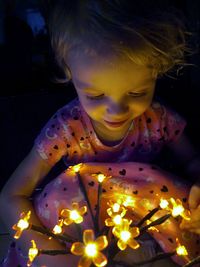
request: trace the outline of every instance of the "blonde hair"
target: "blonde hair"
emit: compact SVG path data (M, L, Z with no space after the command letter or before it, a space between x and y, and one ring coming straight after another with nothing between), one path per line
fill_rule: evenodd
M187 39L190 34L186 29L183 16L179 11L171 7L164 6L162 1L152 1L142 0L138 1L124 0L66 0L60 1L58 0L53 8L49 18L49 28L52 44L55 54L58 63L65 72L67 77L70 79L70 71L67 65L67 56L71 50L78 47L78 53L84 53L90 55L98 54L102 55L103 48L109 49L114 55L127 57L137 64L150 67L156 76L160 76L172 70L177 70L185 65L185 54L192 52L187 43Z

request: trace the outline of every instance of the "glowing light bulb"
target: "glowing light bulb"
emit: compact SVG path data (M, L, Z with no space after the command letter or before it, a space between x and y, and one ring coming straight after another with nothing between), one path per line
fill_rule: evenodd
M113 219L113 221L116 225L120 225L122 221L122 217L120 215L116 215Z
M91 243L87 245L86 244L85 250L85 254L86 252L87 256L91 257L95 257L97 253L97 248L95 244Z
M185 209L184 208L182 205L182 202L178 199L177 198L176 202L174 198L170 198L170 201L173 207L171 213L172 211L172 216L175 217L179 215L182 215Z
M82 163L80 163L71 167L74 172L79 172L80 168L82 167Z
M105 180L106 176L103 174L98 174L97 177L99 183L101 183Z
M129 231L121 231L120 235L120 239L124 241L125 242L126 242L130 239L131 235Z
M179 205L175 207L173 207L172 212L172 216L175 217L182 214L184 210L183 206Z
M63 224L63 219L60 219L58 222L58 224L54 226L54 227L52 231L54 234L58 234L62 233L63 229L62 230Z
M62 231L62 227L58 225L55 225L53 229L53 233L56 234L60 234Z
M80 207L79 208L79 204L77 202L73 202L72 205L72 210L66 209L61 210L60 215L62 217L64 225L69 225L73 223L79 224L83 222L83 215L87 212L87 208L86 206Z
M176 249L176 253L181 256L185 256L189 254L188 253L185 247L186 246L181 245L178 239L179 238L176 238L177 248Z
M123 205L126 207L131 206L129 207L133 207L135 204L135 200L130 196L126 196L123 202Z
M92 229L88 229L83 231L83 243L81 242L74 242L72 245L70 250L72 254L78 256L82 256L82 257L79 262L78 266L86 267L86 266L90 267L92 263L97 267L102 267L106 265L107 264L107 260L106 256L100 251L104 250L108 245L108 241L106 235L100 236L95 240L95 237L94 232ZM81 265L80 263L81 260Z
M185 246L182 245L181 247L181 245L177 247L176 250L177 254L181 256L185 256L189 254L188 253L185 247Z
M115 212L119 212L120 208L120 205L118 203L114 203L112 207L114 213Z
M80 217L79 213L75 210L72 210L70 213L70 219L75 220L76 220Z
M160 202L160 207L163 209L167 208L169 204L169 202L167 200L163 199L161 199Z
M23 231L24 230L28 228L30 224L29 225L30 214L31 216L31 211L29 211L26 213L22 212L20 216L22 218L16 223L18 224L13 225L12 229L16 230L16 232L14 236L15 239L18 239L21 235Z
M32 246L29 250L28 255L29 259L27 263L27 266L31 266L33 261L37 255L38 255L39 251L36 246L36 244L34 240L31 240L32 244Z
M29 224L26 220L20 219L17 225L20 229L21 227L21 230L27 229L29 225Z

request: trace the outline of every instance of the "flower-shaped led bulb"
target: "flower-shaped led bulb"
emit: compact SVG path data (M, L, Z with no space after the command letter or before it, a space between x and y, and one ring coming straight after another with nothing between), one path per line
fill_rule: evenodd
M185 246L181 245L177 237L176 240L177 246L176 251L177 255L182 256L187 256L188 254L187 250L186 250Z
M137 227L130 227L131 222L132 222L131 220L123 219L122 223L120 225L116 225L113 229L112 231L115 236L119 239L117 243L118 246L120 250L125 250L128 244L132 249L136 249L139 247L139 243L133 238L137 237L140 233L139 228Z
M60 214L64 220L63 219L63 223L66 225L69 225L73 223L80 224L82 221L83 223L83 215L87 212L87 208L88 207L84 206L80 208L79 209L79 204L77 202L73 202L72 205L72 210L67 209L63 209Z
M111 200L108 202L107 203L110 208L107 209L107 212L110 217L112 214L116 214L114 215L119 214L126 213L126 209L120 204L118 202L114 202Z
M90 176L95 177L95 180L96 178L99 183L103 183L105 179L107 179L111 177L112 176L107 176L100 172L93 174Z
M55 234L59 234L62 233L63 229L62 229L64 221L63 223L63 219L60 219L58 222L58 224L54 226L53 230L51 231Z
M177 254L181 256L182 255L188 255L188 253L185 247L186 246L181 245L183 246L178 246L176 249Z
M102 267L106 265L107 263L107 259L103 253L101 251L107 247L108 243L107 237L104 235L105 236L100 236L95 240L94 234L93 230L85 230L83 234L83 243L79 242L76 242L72 244L71 249L71 253L77 256L82 256L80 260L79 259L78 267L89 267L92 263L96 266L98 267Z
M16 239L20 238L21 234L22 234L23 230L28 229L29 225L30 225L29 222L30 217L31 213L31 211L26 212L28 213L23 212L21 213L20 218L20 219L17 224L13 225L12 229L16 231L15 235L14 236L15 240Z
M128 195L124 195L122 198L122 205L126 207L134 207L135 205L135 201L136 201L132 196Z
M170 200L169 201L165 199L161 199L160 203L160 207L163 209L165 209L171 212L172 216L175 217L180 216L186 220L190 220L190 211L184 208L180 199L175 200L174 198L170 198Z
M120 193L119 195L119 193L115 193L115 199L117 199L117 203L118 203L123 206L126 207L132 207L132 208L134 207L136 202L136 198L130 195Z
M172 210L172 216L175 217L179 216L179 215L186 220L190 220L190 211L185 209L182 204L182 201L179 199L176 200L176 201L172 198L170 198L170 201L173 207Z
M123 220L122 218L124 217L126 213L126 209L122 206L121 206L117 203L111 203L110 201L109 205L111 206L108 210L107 208L107 212L110 217L105 220L105 225L109 227L122 224Z
M167 209L169 205L169 203L166 199L162 199L161 197L160 203L161 204L159 204L162 209Z
M79 164L73 166L69 166L69 168L67 169L71 170L76 173L79 172L80 168L82 167L83 163L79 163Z
M31 240L32 244L32 246L29 250L28 255L29 259L27 263L27 266L31 266L32 264L32 263L39 253L39 251L37 247L36 248L36 244L34 240Z

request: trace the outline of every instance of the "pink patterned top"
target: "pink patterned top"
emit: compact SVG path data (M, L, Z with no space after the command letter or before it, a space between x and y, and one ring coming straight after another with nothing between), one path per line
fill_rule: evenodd
M179 138L186 124L185 120L176 113L170 109L157 102L153 102L151 106L140 116L133 120L133 121L122 141L118 144L114 146L107 146L101 142L95 132L89 117L83 109L78 99L75 99L57 111L45 126L35 141L36 148L42 158L48 162L52 166L63 157L67 164L75 164L81 162L124 162L128 161L147 162L151 162L158 154L164 145L174 142Z

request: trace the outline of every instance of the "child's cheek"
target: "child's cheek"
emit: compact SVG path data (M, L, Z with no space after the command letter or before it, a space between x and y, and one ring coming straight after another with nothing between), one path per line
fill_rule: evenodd
M142 114L148 109L151 104L151 102L150 102L146 99L137 99L133 101L129 104L129 108L134 115L136 115L133 117L136 117Z
M97 101L91 101L87 103L88 104L84 106L84 108L87 113L90 117L95 119L100 118L105 114L106 110L106 106L102 104L94 103Z

